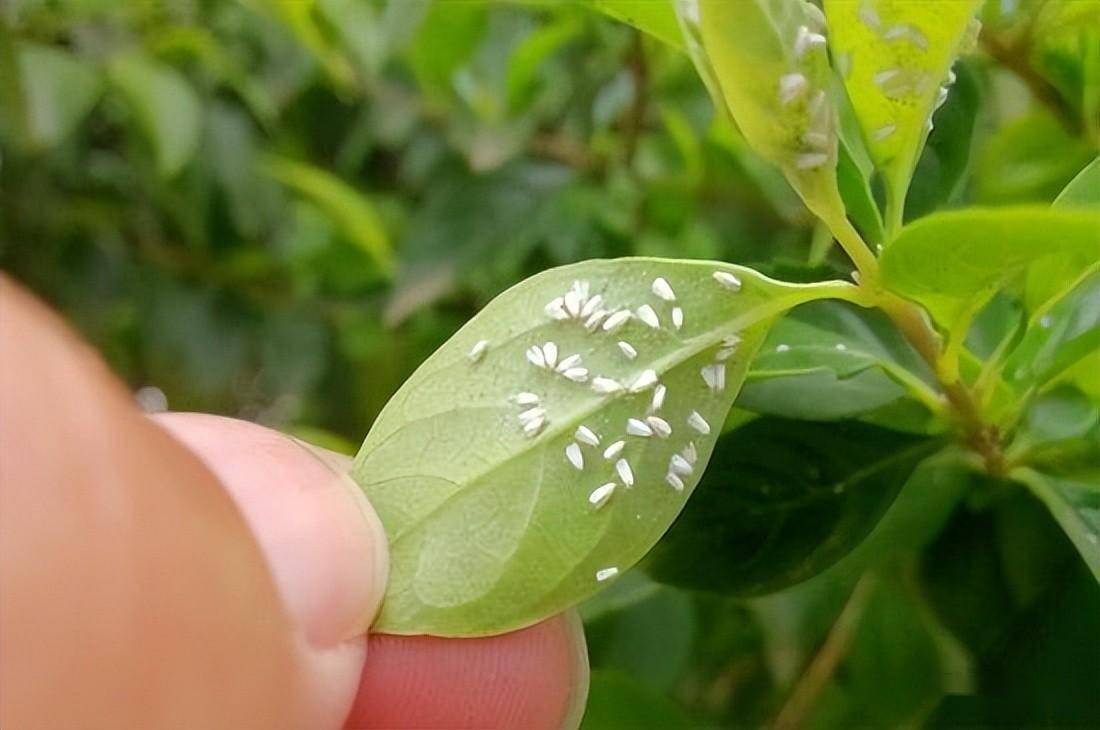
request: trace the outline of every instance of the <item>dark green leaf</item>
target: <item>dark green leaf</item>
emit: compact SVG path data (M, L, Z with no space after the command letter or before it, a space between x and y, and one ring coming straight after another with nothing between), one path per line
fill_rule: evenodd
M652 554L647 570L660 581L684 587L746 595L766 593L808 579L836 562L867 536L894 499L916 465L938 446L937 440L895 432L856 422L821 424L762 417L722 436L698 493Z
M1011 476L1025 485L1045 504L1076 548L1096 580L1100 582L1100 481L1095 474L1084 474L1077 477L1057 477L1022 468L1015 471Z
M674 703L628 675L613 671L594 671L591 676L587 707L580 730L688 730L699 727Z

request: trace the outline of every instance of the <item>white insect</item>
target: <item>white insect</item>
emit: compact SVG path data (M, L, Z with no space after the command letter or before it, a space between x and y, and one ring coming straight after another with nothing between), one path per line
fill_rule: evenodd
M555 343L547 341L543 346L542 350L546 366L553 369L557 363L558 349Z
M581 383L587 382L588 378L588 369L581 367L572 367L561 373L566 378L574 382Z
M670 471L665 475L665 479L668 484L677 491L683 491L685 484L679 475Z
M709 424L702 415L696 411L692 411L687 420L688 425L701 434L706 435L710 434L711 428Z
M632 360L636 358L637 352L633 346L627 342L623 341L618 341L618 346L619 348L627 358Z
M1053 318L1049 315L1043 315L1039 321L1040 327L1044 329L1048 329L1052 326L1053 322Z
M583 305L583 301L580 293L577 289L572 289L564 295L564 306L569 315L574 318L579 316Z
M731 291L740 291L742 287L742 283L738 277L731 273L724 271L715 271L712 275L717 282Z
M671 311L671 317L673 325L676 330L682 329L684 321L684 314L682 308L678 307L673 307Z
M782 344L777 345L775 349L776 353L785 353L790 351L790 346L786 344Z
M540 402L540 398L537 394L529 392L520 392L512 397L513 402L518 405L525 406L538 404Z
M487 340L482 339L475 343L468 353L467 357L473 362L478 362L484 355L489 344Z
M724 347L735 347L741 343L742 339L739 335L735 334L731 334L723 337L721 342Z
M543 416L539 416L524 423L523 428L525 435L530 438L536 436L541 430L545 424L545 419Z
M824 48L827 42L825 35L811 31L807 26L799 26L797 33L794 46L796 58L802 59L809 50L819 48Z
M881 26L881 20L875 9L869 3L865 2L861 5L858 14L859 18L867 27L876 32L880 30Z
M651 369L646 369L634 380L630 387L631 393L637 393L645 390L650 387L654 386L658 381L657 373Z
M602 296L597 294L588 299L580 311L580 317L587 319L598 310L602 301Z
M603 582L612 578L618 575L619 571L618 567L611 566L596 571L595 575L597 582Z
M620 310L613 313L603 322L602 329L607 332L611 332L617 329L627 322L633 316L629 310Z
M634 474L629 464L626 459L620 458L615 464L615 468L618 475L623 484L627 487L632 487L634 484Z
M584 327L590 332L594 331L605 319L608 315L610 313L603 309L598 309L585 320Z
M882 37L888 41L905 40L909 41L912 45L921 50L927 50L929 45L927 37L916 27L908 24L901 23L893 26L885 31Z
M806 76L800 73L795 72L781 76L778 82L778 96L781 104L788 105L804 95L809 88L809 82Z
M538 345L532 345L525 353L528 361L533 365L540 368L546 368L546 363L543 351Z
M795 167L800 170L808 170L817 168L827 163L829 159L829 154L822 152L812 152L798 155L795 160Z
M653 280L651 287L652 292L657 296L666 301L671 302L675 301L676 297L674 292L667 280L662 277L658 277Z
M693 473L693 465L683 456L679 454L674 454L670 457L669 470L681 476L686 476Z
M700 371L701 376L708 387L712 392L718 393L723 391L725 387L725 365L720 363L704 366Z
M715 360L719 362L723 362L729 359L736 351L736 347L726 347L718 350L715 355Z
M520 413L518 416L520 423L525 425L533 420L543 418L546 414L545 408L539 407L534 407Z
M588 498L590 504L598 509L604 506L612 496L618 485L613 482L609 482L598 487L592 491Z
M650 413L654 413L662 408L667 393L667 387L662 384L658 384L655 388L649 410Z
M563 373L568 370L581 364L582 360L581 355L577 354L573 354L562 359L556 366L556 370Z
M557 297L547 304L544 309L544 312L553 319L558 320L565 320L570 318L564 306L564 301L563 297Z
M670 424L662 418L654 415L651 415L646 418L646 423L656 435L662 438L667 438L671 435L672 431Z
M845 351L849 348L843 343L837 343L834 348L838 351Z
M610 394L617 393L624 390L624 386L616 380L602 376L597 376L592 380L591 385L593 391L602 394Z
M649 327L656 329L660 327L660 323L656 313L651 306L647 304L643 304L636 309L635 313L638 318Z
M626 444L625 440L619 440L608 446L603 453L603 457L607 460L615 459L623 450Z
M572 442L566 447L565 452L566 457L573 466L578 470L583 470L584 466L584 461L583 454L578 443Z
M690 464L694 464L698 458L697 450L694 441L690 441L681 451L680 453Z
M635 418L629 418L626 427L626 433L629 435L643 437L649 437L653 435L654 431L648 423Z
M823 148L827 146L830 138L828 134L820 131L811 130L804 133L801 138L804 144L813 148Z
M874 130L872 134L873 141L882 141L888 138L896 132L897 128L897 124L888 124Z
M576 429L575 438L581 443L594 447L599 446L600 442L599 436L587 426L581 425Z

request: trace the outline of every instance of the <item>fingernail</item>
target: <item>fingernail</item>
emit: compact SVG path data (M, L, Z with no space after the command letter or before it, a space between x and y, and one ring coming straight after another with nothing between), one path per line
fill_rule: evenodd
M365 633L381 602L387 576L388 554L382 525L363 494L348 475L350 459L320 452L273 430L242 421L199 414L160 414L155 419L199 456L223 483L243 514L261 548L286 607L311 645L329 649L342 641Z

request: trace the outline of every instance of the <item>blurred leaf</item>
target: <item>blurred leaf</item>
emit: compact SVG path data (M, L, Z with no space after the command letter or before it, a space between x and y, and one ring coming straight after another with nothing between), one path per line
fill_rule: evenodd
M636 570L629 572L600 592L581 603L578 610L583 621L587 624L595 622L645 601L663 589L661 585L648 578L644 572Z
M649 259L588 261L538 274L497 297L414 373L375 422L356 460L353 474L378 512L390 538L391 572L386 602L375 626L379 631L463 635L495 633L524 626L578 602L599 589L605 568L623 572L645 554L683 507L701 473L754 352L776 313L821 295L819 287L778 283L745 268L715 263ZM551 361L576 355L569 376L538 364L545 340L552 341ZM584 306L622 328L610 333L605 325L590 332L573 312ZM677 297L674 305L653 292L655 274L664 277ZM668 389L658 406L661 416L647 416L657 379ZM598 449L574 440L581 425L600 435ZM616 340L633 342L636 358L624 354ZM672 326L673 307L682 308L683 328ZM569 296L566 314L545 311ZM602 452L621 439L621 455L601 456ZM737 332L743 340L729 353L729 338ZM521 405L514 401L518 393L533 393ZM607 501L591 494L603 484ZM726 362L714 364L720 350Z
M322 66L334 84L342 91L347 92L355 86L355 72L339 45L335 37L338 29L324 22L325 18L323 3L318 0L295 0L291 2L284 0L245 0L248 2L266 9L286 26L302 46L304 46Z
M829 420L852 417L880 408L901 398L909 391L926 400L936 399L927 370L888 322L878 314L858 310L852 306L836 302L815 302L794 310L775 325L753 363L738 402L739 407L770 415L810 420Z
M108 67L111 81L128 101L138 126L148 139L153 148L158 172L165 177L173 177L188 163L197 150L201 133L201 101L185 77L171 67L143 55L132 53L114 57Z
M975 197L982 202L1000 204L1027 201L1040 202L1051 201L1079 170L1096 156L1096 150L1080 139L1068 134L1061 124L1046 111L1036 111L1004 124L986 143L976 162L974 171Z
M456 2L452 0L436 0L429 8L416 35L406 50L408 61L425 92L437 95L450 93L453 73L471 56L484 35L487 24L487 4L479 2Z
M958 63L955 67L957 79L944 105L934 116L935 127L928 137L926 146L918 161L905 206L905 219L912 220L928 214L952 200L959 191L969 166L972 144L979 111L982 105L981 91L976 73L968 64Z
M941 86L951 86L950 69L966 40L980 0L960 0L949 3L930 4L895 0L826 0L825 7L830 33L829 42L841 68L847 90L861 124L873 159L884 175L890 204L896 208L899 221L909 182L930 129L928 125L936 106Z
M608 15L628 24L655 37L674 48L683 51L685 48L673 4L673 0L581 0Z
M746 595L763 594L804 581L832 565L865 538L888 508L917 464L939 447L937 440L895 432L856 422L822 424L761 417L721 437L698 492L651 555L646 570L657 580L681 587Z
M368 198L331 173L314 166L279 157L271 156L262 164L265 172L313 202L338 225L346 237L368 255L383 274L389 274L393 268L393 251L389 238L375 209Z
M1061 386L1040 395L1031 402L1025 417L1024 426L1021 436L1032 447L1081 437L1094 427L1100 418L1100 404L1095 403L1082 393L1071 387Z
M561 48L576 39L584 28L572 16L565 16L559 20L531 32L515 49L510 57L507 69L506 90L509 111L515 112L524 107L538 81L538 77L548 59Z
M624 609L613 618L608 642L602 647L590 645L590 659L598 668L619 670L653 689L668 691L681 678L691 659L691 651L697 632L697 616L692 602L686 593L665 587L660 587L651 596Z
M1059 256L1080 261L1082 266L1100 260L1100 216L1081 212L1035 208L1010 208L1006 209L972 209L934 214L906 226L881 258L883 283L893 291L916 300L926 307L939 324L958 337L969 320L1010 277L1019 273L1033 262L1048 256Z
M680 730L688 730L698 727L683 711L670 700L629 676L619 672L599 670L592 672L589 689L587 706L580 730Z
M1020 468L1013 472L1011 476L1025 485L1045 504L1076 548L1096 580L1100 583L1100 483L1094 479L1095 475L1082 475L1078 477L1058 477L1040 473L1030 469Z
M25 117L22 121L31 147L39 150L55 146L71 133L98 100L102 89L102 81L99 70L93 65L60 48L30 43L22 43L16 48Z

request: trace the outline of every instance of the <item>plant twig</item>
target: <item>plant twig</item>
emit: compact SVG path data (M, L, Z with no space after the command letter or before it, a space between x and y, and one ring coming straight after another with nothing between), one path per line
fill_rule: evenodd
M793 730L803 726L808 716L847 653L853 636L873 590L874 580L869 572L860 578L820 648L802 674L774 722L772 730Z

